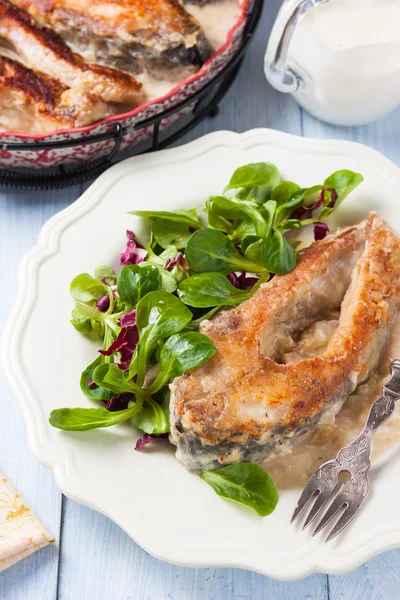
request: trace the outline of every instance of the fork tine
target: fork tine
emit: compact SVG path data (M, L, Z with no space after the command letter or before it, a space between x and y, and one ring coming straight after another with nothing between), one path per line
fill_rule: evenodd
M326 543L330 541L344 529L356 515L363 505L366 499L366 496L360 497L357 503L354 499L347 507L326 539L325 542Z
M339 493L334 499L323 516L321 520L315 530L313 536L320 532L324 526L334 517L343 506L348 504L344 499L343 493L339 491Z
M336 489L334 488L327 487L321 491L316 498L316 499L305 521L302 529L304 530L315 518L326 504Z
M316 493L320 494L322 490L321 489L321 482L317 479L316 472L311 477L309 481L303 491L298 501L294 511L291 520L290 524L295 520L304 509Z

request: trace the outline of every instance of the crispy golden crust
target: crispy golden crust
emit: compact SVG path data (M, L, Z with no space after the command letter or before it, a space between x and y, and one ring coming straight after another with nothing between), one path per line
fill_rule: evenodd
M364 378L376 362L387 331L393 302L397 302L400 294L400 241L377 215L371 214L370 218L358 226L341 230L301 252L295 270L284 276L276 276L268 283L263 285L253 298L233 309L222 313L203 326L202 331L211 338L217 349L216 355L198 369L176 380L172 386L174 419L180 423L179 428L208 444L220 443L224 441L244 443L251 438L259 438L269 431L284 428L295 429L314 418L343 388L347 381L350 394L359 379ZM269 323L275 323L275 331L284 326L288 313L296 318L295 308L304 306L310 294L320 293L312 287L314 282L329 275L329 270L334 270L341 261L349 260L358 251L361 255L352 274L352 283L342 305L339 326L325 351L316 357L293 364L280 364L273 359L273 345L270 339L261 339ZM260 343L264 346L264 356L260 354Z
M43 75L39 75L19 62L0 55L0 128L13 129L22 129L30 131L43 133L58 128L83 126L91 123L93 119L100 119L107 115L107 106L96 96L68 89L57 80Z
M11 44L26 66L37 71L45 72L49 76L59 80L66 86L70 88L79 88L83 91L95 94L106 102L121 103L134 107L143 101L141 90L141 84L130 75L121 71L97 65L85 64L80 56L72 52L62 39L54 32L47 28L40 29L34 25L29 15L6 0L0 0L0 36L5 39Z
M0 86L15 90L23 93L37 103L42 103L47 110L53 111L57 105L57 101L66 88L57 80L44 76L40 77L31 70L25 67L20 63L9 58L0 55Z
M86 31L102 38L113 39L118 39L124 44L136 42L160 51L177 47L182 44L189 48L195 45L197 35L200 31L200 27L177 0L95 0L14 0L16 4L27 11L42 24L49 25L62 34L68 29L74 28Z

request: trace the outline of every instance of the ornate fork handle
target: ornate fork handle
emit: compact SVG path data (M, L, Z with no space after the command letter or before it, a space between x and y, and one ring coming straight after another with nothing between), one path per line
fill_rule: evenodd
M372 404L366 424L360 435L353 441L339 451L335 459L330 460L320 466L311 477L303 491L295 508L292 518L292 523L313 498L312 505L304 524L303 529L309 525L318 515L322 516L313 535L322 530L335 516L340 515L335 525L325 541L331 540L343 530L352 520L362 507L368 495L369 484L367 473L370 466L370 447L373 434L394 412L396 399L400 398L400 360L395 360L390 365L391 378L383 387L383 395ZM344 481L340 476L347 471L347 476Z
M342 469L356 470L359 475L365 474L370 465L370 446L372 437L377 430L394 412L396 399L400 398L400 360L395 360L390 365L391 378L383 387L384 394L372 404L366 423L362 431L357 438L339 451L336 458L337 464L336 470L339 472Z
M384 395L378 399L372 404L368 418L368 419L360 436L365 435L371 437L382 424L391 416L394 411L396 398L391 395Z
M400 360L396 360L391 363L390 369L391 375L390 380L383 386L383 396L378 399L372 404L367 421L361 435L366 434L371 437L375 432L392 414L394 412L396 400L400 397Z

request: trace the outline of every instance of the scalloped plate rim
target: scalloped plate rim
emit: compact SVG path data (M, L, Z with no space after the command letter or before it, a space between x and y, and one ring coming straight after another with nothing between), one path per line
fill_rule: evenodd
M29 304L37 293L37 273L43 260L47 257L56 254L61 233L64 229L96 206L101 199L102 193L124 174L152 161L152 169L157 164L166 164L176 161L180 157L196 156L219 146L238 146L244 149L249 144L260 142L293 149L295 145L311 154L315 152L329 154L340 151L349 155L364 155L366 159L373 161L375 169L379 168L384 176L400 180L400 169L380 153L362 144L348 141L305 138L269 129L255 129L240 134L227 131L219 131L211 133L180 147L159 152L150 156L140 156L127 159L109 169L75 202L49 219L42 228L38 243L23 258L19 270L17 299L7 322L2 341L2 364L5 377L22 412L26 425L30 450L35 458L43 465L53 470L57 486L67 496L75 501L95 509L112 519L134 539L139 545L156 558L175 564L190 567L230 567L245 568L280 580L297 580L318 572L341 574L356 568L376 554L400 545L400 521L368 534L368 541L361 538L357 551L347 554L335 555L335 565L331 564L333 554L323 554L321 558L312 550L315 555L298 557L288 554L284 569L277 563L271 567L260 562L260 558L251 553L251 548L233 547L222 549L224 559L219 558L221 547L215 550L205 548L192 552L190 548L168 547L168 557L161 548L147 547L146 542L118 518L118 509L112 512L105 510L92 498L85 496L85 484L77 491L76 480L80 479L67 457L62 457L56 445L46 436L44 424L28 399L29 393L24 388L24 382L18 350ZM19 377L15 376L19 366Z

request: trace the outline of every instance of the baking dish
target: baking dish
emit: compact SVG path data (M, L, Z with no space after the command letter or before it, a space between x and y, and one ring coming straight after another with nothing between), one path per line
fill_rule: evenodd
M223 96L234 77L246 44L250 37L260 16L262 0L238 0L240 9L238 16L224 43L210 58L197 73L182 81L163 97L152 100L126 113L111 116L89 126L73 129L65 129L41 135L16 132L0 132L0 184L24 185L24 174L9 172L16 167L26 167L38 169L45 169L73 164L82 166L72 170L66 179L64 174L52 178L60 185L69 185L97 175L109 165L119 151L129 150L146 140L152 139L146 151L160 148L160 134L165 131L175 122L190 114L193 125L209 113ZM29 175L25 182L28 187L36 187L28 183L38 181L38 187L55 187L44 176L39 178ZM212 103L208 97L215 84L219 83L221 74L227 75L224 83L216 93ZM162 147L169 143L169 139L162 143ZM187 123L182 134L189 129ZM174 141L178 136L176 132L173 134Z

